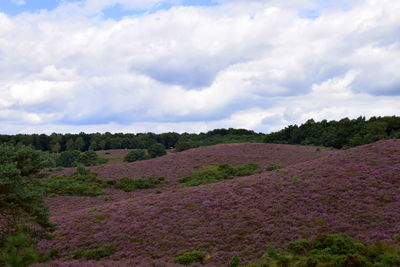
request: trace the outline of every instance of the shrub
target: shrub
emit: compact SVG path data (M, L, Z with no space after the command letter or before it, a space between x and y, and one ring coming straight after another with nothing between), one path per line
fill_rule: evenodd
M106 246L94 249L88 250L77 250L72 253L72 258L75 259L80 259L84 258L88 260L99 260L105 257L107 257L113 254L116 250L115 246L109 245L110 246Z
M141 149L131 150L124 158L124 161L129 162L133 162L147 159L150 157L146 154L145 150Z
M347 267L391 267L400 266L400 247L386 243L379 242L367 245L353 240L348 236L341 234L334 234L327 236L318 236L314 241L300 240L289 243L288 246L279 253L272 249L268 249L266 254L263 256L264 261L253 264L247 265L248 267L253 266L287 266L310 267L324 266Z
M180 264L186 265L190 265L196 262L203 263L205 258L203 254L204 253L202 253L198 251L193 251L191 252L187 252L181 255L174 258L174 262Z
M41 180L38 184L39 187L44 190L47 196L63 195L64 196L95 196L104 194L103 188L107 185L105 181L98 179L96 174L92 173L88 170L82 167L78 167L75 173L71 175L54 176L48 179Z
M271 171L281 169L281 166L277 164L273 164L269 165L266 169L267 171Z
M229 267L239 267L240 265L240 260L238 256L236 255L234 256L233 256L230 262Z
M166 151L164 145L160 143L156 143L152 145L148 148L149 157L150 156L152 158L160 157L161 156L166 155Z
M323 237L316 241L314 247L321 250L324 250L334 255L342 255L355 252L355 246L351 238L346 235L340 234L334 234L324 237Z
M79 163L83 164L85 166L94 166L106 163L109 160L102 158L100 158L97 153L91 150L90 150L80 154Z
M152 177L146 178L131 178L125 177L114 182L114 187L118 189L120 189L126 192L130 192L139 189L146 189L155 187L157 184L161 184L163 182L163 178L156 178Z
M19 233L12 236L7 237L4 246L1 250L0 261L0 266L2 261L4 263L8 266L16 267L23 266L28 266L33 263L38 262L40 258L35 246L30 237L25 233Z
M65 151L61 153L57 161L57 166L68 167L75 167L78 165L80 157L80 152L76 150L68 150L70 151Z
M254 174L259 165L255 164L250 164L239 166L233 166L226 164L219 164L219 165L206 169L198 171L185 175L179 179L179 182L184 183L187 187L213 183L225 180L226 179L230 179L237 176L245 176Z

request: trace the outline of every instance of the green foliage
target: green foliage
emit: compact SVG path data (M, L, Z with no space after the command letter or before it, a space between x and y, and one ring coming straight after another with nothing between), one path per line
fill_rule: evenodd
M385 243L375 243L367 245L361 243L353 240L348 236L340 234L333 234L335 235L321 236L312 241L302 240L290 242L286 248L279 252L269 248L263 257L264 261L247 265L248 267L263 266L274 266L279 267L283 266L312 267L390 267L395 267L400 266L400 247Z
M213 183L239 176L246 176L254 174L258 168L258 164L250 164L238 166L232 166L228 164L219 164L219 165L206 169L191 173L184 176L178 182L184 183L187 187Z
M373 117L366 121L364 116L351 120L347 118L342 119L339 121L328 121L324 120L320 122L316 122L312 119L299 126L295 125L291 125L282 130L266 135L263 142L271 143L298 144L331 147L339 149L357 146L391 138L400 138L400 117L393 116L391 117Z
M57 160L57 166L68 167L75 167L81 164L85 166L94 166L103 164L107 162L107 159L101 158L97 155L97 153L91 150L87 151L83 153L77 150L68 150L61 153L60 154Z
M89 260L99 260L103 258L107 257L113 254L116 250L115 246L109 245L110 246L106 246L94 249L88 250L77 250L72 253L72 259L81 259L83 258Z
M20 146L0 145L0 164L2 165L4 164L15 163L17 169L20 171L21 175L26 177L39 172L44 166L42 155L40 151L35 150L30 147L24 146Z
M178 152L179 152L193 148L197 147L199 146L194 143L190 141L180 141L176 143L175 147L175 151Z
M150 156L152 158L160 157L161 156L166 155L166 151L164 145L160 143L156 143L152 145L148 148L149 157Z
M23 233L19 233L8 237L5 241L4 246L1 250L0 261L0 266L2 262L8 266L15 267L28 266L33 263L38 262L40 258L35 246L28 234Z
M131 150L124 158L124 161L129 162L133 162L137 161L144 160L148 159L150 157L146 154L145 150L141 149Z
M162 178L156 178L152 177L144 178L131 178L125 177L123 178L115 181L114 183L114 187L118 189L120 189L126 192L130 192L139 189L143 189L154 188L157 184L161 184L165 180Z
M57 161L57 166L68 167L75 167L78 165L80 157L80 152L76 150L67 150L69 151L62 152L59 157Z
M79 161L79 163L83 164L85 166L94 166L106 163L107 161L107 159L101 158L97 155L97 153L91 150L85 152L80 154Z
M311 246L310 242L307 240L298 240L290 243L289 244L287 247L287 251L295 255L303 255L307 253L310 250Z
M38 182L37 186L43 190L47 196L54 196L58 195L69 196L95 196L104 194L103 188L107 186L106 182L97 178L97 175L82 167L78 167L75 173L71 175L54 176L48 179L44 179Z
M269 165L266 169L267 171L271 171L281 169L282 167L278 164L273 164Z
M203 263L205 258L202 252L198 251L193 251L191 252L187 252L181 255L174 258L174 262L178 264L189 265L190 265L196 262Z
M236 255L234 256L233 256L229 264L229 267L239 267L240 265L240 260L238 256Z
M30 178L27 178L39 171L41 163L40 153L28 147L13 147L1 145L0 150L0 212L1 216L0 223L0 246L4 241L6 236L17 231L19 227L23 226L27 227L36 224L44 228L50 227L48 210L43 201L43 195L41 191L34 188Z

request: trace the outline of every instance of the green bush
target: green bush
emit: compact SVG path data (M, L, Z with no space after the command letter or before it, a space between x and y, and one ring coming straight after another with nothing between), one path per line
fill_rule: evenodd
M72 253L72 258L75 259L81 259L83 258L89 260L99 260L105 257L107 257L113 254L116 250L115 246L109 245L110 246L106 246L94 249L88 250L77 250Z
M164 145L160 143L156 143L152 145L148 148L149 157L150 156L152 158L160 157L161 156L166 155L166 151Z
M57 160L57 166L68 167L75 167L79 164L80 156L80 151L74 150L68 150L70 151L65 151L60 154Z
M307 240L298 240L290 243L289 244L287 247L287 251L288 251L293 254L298 255L303 255L307 253L310 249L311 247L311 243Z
M118 189L120 189L126 192L131 192L138 189L143 189L154 188L157 184L161 184L163 181L164 183L163 178L156 178L152 177L146 178L132 178L124 177L124 178L114 181L114 187Z
M400 246L380 242L367 245L353 240L348 236L341 234L332 234L334 235L320 236L312 241L300 240L289 243L287 247L278 253L272 249L268 249L266 254L263 256L264 260L255 264L246 265L249 267L260 266L276 266L281 267L285 266L310 267L321 267L323 266L330 267L395 267L400 266Z
M44 179L39 182L37 186L41 188L45 192L47 196L54 196L58 195L69 196L96 196L104 194L103 188L107 186L106 182L97 178L97 175L82 167L78 167L75 173L71 175L54 176L49 179Z
M8 266L14 267L27 266L31 264L39 261L40 257L38 253L34 244L28 234L23 233L19 233L12 236L7 237L5 241L4 246L1 250L0 261L0 266L2 262Z
M271 171L281 169L281 166L277 164L273 164L269 165L266 169L267 171Z
M190 265L196 262L203 263L205 258L203 254L199 251L193 251L191 252L187 252L181 255L174 258L174 262L180 264L186 265Z
M232 166L228 164L219 164L219 165L206 169L194 172L183 176L178 182L184 183L187 187L213 183L239 176L246 176L254 174L258 168L258 164L250 164L239 166Z
M124 158L124 161L129 162L133 162L137 161L144 160L148 159L150 157L146 154L145 150L141 149L131 150Z
M240 265L240 260L238 256L236 255L234 256L233 256L230 262L229 267L239 267Z
M85 152L80 154L79 161L79 163L83 164L85 166L94 166L103 164L107 162L109 160L102 158L100 158L97 153L91 150Z

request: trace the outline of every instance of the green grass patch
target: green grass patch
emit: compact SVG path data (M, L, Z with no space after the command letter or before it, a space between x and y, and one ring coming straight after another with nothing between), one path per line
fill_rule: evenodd
M109 245L110 246L106 246L94 249L88 250L75 250L72 254L72 259L81 259L83 258L89 260L99 260L105 257L107 257L113 254L116 250L115 246Z
M251 163L253 164L249 164L238 166L234 166L227 164L219 164L215 166L188 174L182 177L178 182L184 183L186 187L196 186L204 184L208 184L218 182L235 177L240 176L246 176L250 175L255 174L258 168L257 164Z
M278 170L282 168L279 164L273 164L269 165L266 169L268 171Z
M71 175L66 175L54 176L48 179L42 179L37 182L37 186L44 191L47 196L90 196L88 197L96 196L104 194L104 188L107 187L107 183L100 179L98 179L96 174L92 173L88 170L78 167L77 171Z
M112 182L115 188L120 189L126 192L131 192L138 189L144 189L153 188L157 185L165 182L164 178L157 178L153 177L143 178L128 178L126 177Z
M174 258L174 262L178 264L189 265L190 265L196 262L203 263L205 257L203 253L199 251L193 251L191 252L187 252L181 255Z

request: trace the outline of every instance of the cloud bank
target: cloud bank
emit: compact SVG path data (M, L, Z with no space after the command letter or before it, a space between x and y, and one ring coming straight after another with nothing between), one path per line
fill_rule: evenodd
M0 12L0 127L2 133L35 132L105 132L180 131L197 132L222 127L240 127L266 132L277 130L289 124L301 123L308 119L339 119L344 117L400 115L400 2L391 0L337 1L331 3L304 0L292 1L216 1L214 5L193 5L184 1L85 0L87 1L62 2L56 9L22 13L14 17ZM106 18L103 11L117 4L132 14L119 18Z

